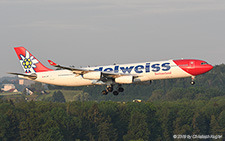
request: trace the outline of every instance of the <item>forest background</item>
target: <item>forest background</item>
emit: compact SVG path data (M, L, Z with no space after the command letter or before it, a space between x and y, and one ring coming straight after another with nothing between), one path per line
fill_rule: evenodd
M190 78L153 81L152 85L123 85L126 91L116 96L109 94L107 96L101 95L101 91L105 88L103 86L87 87L61 87L48 85L47 95L39 93L46 89L41 83L32 84L30 87L36 90L34 99L30 101L25 99L30 97L23 94L19 96L10 96L0 95L0 140L164 140L189 139L200 139L201 137L207 139L214 139L225 140L225 64L215 66L211 71L196 78L196 85L192 86L189 84ZM138 103L131 102L135 99L140 99L144 102Z

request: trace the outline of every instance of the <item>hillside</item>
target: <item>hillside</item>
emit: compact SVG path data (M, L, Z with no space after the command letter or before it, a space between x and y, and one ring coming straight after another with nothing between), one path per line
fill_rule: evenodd
M195 87L189 84L190 79L180 79L154 81L151 86L137 85L124 85L126 91L117 96L111 94L104 96L100 94L102 86L88 87L58 87L50 86L49 94L36 95L37 101L25 101L21 98L25 95L16 95L16 100L12 99L13 95L8 96L13 100L6 100L4 97L0 99L0 123L0 140L122 140L126 141L133 140L170 140L181 139L185 140L190 139L225 140L225 92L224 88L225 76L225 65L218 65L210 72L197 77ZM60 91L64 96L67 102L52 102L53 94ZM130 101L136 98L140 98L146 101L141 103L127 102L112 102L115 101ZM89 100L96 100L97 102Z
M66 101L67 102L77 101L76 100L77 95L82 95L83 93L83 91L81 90L60 90L63 94ZM48 102L48 98L52 97L54 92L56 91L60 91L58 90L52 90L48 91L49 93L50 94L39 95L37 98L38 101L45 101L47 100Z

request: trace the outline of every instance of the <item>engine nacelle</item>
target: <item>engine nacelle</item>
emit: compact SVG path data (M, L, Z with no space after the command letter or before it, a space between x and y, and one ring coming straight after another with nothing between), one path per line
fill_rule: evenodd
M122 77L115 78L115 82L121 84L128 84L133 83L133 78L134 80L133 76L120 76Z
M102 73L100 71L96 71L94 72L90 72L83 74L83 78L86 79L97 80L101 79Z

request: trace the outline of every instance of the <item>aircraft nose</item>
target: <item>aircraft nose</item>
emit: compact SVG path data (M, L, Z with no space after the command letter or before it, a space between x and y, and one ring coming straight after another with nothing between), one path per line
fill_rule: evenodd
M198 74L196 75L202 74L208 72L213 69L213 66L209 64L206 64L208 65L201 66L199 72L198 70Z
M207 66L207 71L209 71L213 69L213 66L209 64Z

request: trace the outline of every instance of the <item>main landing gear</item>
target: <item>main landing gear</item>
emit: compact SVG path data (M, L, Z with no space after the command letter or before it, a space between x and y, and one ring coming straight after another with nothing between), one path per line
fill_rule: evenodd
M107 95L109 91L110 92L113 92L113 95L117 96L119 93L124 91L124 87L123 89L120 83L114 92L113 89L114 91L113 86L114 85L111 85L107 86L106 90L103 90L102 93L103 95Z

